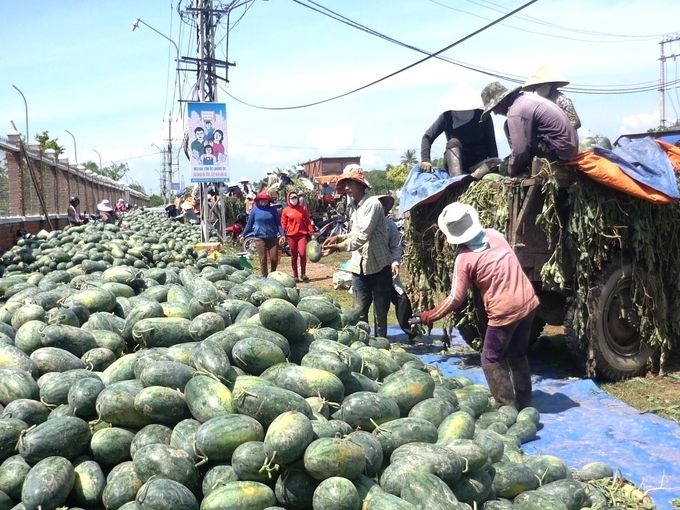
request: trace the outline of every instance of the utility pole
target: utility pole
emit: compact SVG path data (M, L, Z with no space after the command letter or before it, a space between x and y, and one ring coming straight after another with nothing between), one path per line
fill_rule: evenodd
M163 197L168 201L172 195L173 170L172 143L172 119L170 113L168 116L168 128L167 151L167 166L164 166L164 171L167 171L168 193Z
M680 55L677 54L665 55L665 45L676 41L680 41L680 33L671 33L665 35L660 43L660 84L659 88L660 96L660 127L666 127L666 113L665 102L666 88L665 65L666 60L670 58L674 59ZM674 124L677 124L677 118Z

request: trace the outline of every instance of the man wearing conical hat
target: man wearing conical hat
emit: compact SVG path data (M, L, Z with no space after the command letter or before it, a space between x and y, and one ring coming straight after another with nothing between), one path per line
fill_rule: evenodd
M498 156L492 119L481 120L482 108L479 98L462 92L456 95L451 105L452 109L442 113L426 131L421 140L421 170L430 171L432 166L430 153L432 144L443 132L447 141L444 156L445 166L450 176L455 176L470 172L470 168L486 159Z
M522 88L525 91L534 92L540 96L553 102L564 111L573 127L578 130L581 126L581 122L572 102L572 101L558 89L570 84L565 78L553 69L544 64L540 66L530 78L528 78Z
M535 94L522 92L520 87L509 90L499 82L495 81L486 86L480 94L484 103L483 120L492 112L507 117L505 130L511 150L507 163L507 174L512 177L521 175L528 172L533 157L545 158L551 161L559 160L566 161L574 159L578 152L578 135L564 112L556 105L550 101Z

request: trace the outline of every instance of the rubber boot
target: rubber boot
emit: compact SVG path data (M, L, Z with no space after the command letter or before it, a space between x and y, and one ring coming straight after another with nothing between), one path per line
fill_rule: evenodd
M505 362L493 363L482 366L483 371L491 393L496 401L498 407L505 405L514 406L514 397L513 386L510 374L510 370Z
M448 172L451 177L457 176L463 174L462 161L462 152L460 147L451 147L446 149L444 156L445 158L445 164Z
M519 410L531 406L532 398L532 385L527 356L523 357L511 358L507 359L512 375L512 381L514 390L516 407Z

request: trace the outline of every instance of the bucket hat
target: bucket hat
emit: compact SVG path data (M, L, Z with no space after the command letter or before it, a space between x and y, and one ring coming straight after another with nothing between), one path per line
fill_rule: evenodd
M494 81L486 86L481 93L481 97L484 104L484 109L480 120L482 120L496 107L506 98L511 94L521 89L519 87L509 90L498 81Z
M554 84L558 88L568 85L570 82L564 78L561 74L548 66L544 64L537 69L531 77L529 77L522 87L523 89L532 88L538 85L550 83Z
M467 243L484 230L479 220L478 214L474 207L459 202L455 202L448 205L443 209L438 218L438 225L440 230L446 235L447 241L451 244L462 244Z
M110 201L107 199L105 199L97 205L97 210L103 212L109 212L113 211L113 209L110 205Z
M348 165L343 171L343 173L338 180L338 186L342 186L343 181L351 180L359 183L370 189L370 185L365 178L364 171L360 166L356 165Z

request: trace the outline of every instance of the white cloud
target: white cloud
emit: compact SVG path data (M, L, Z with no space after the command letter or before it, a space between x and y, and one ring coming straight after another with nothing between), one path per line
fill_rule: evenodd
M333 153L344 147L350 147L353 143L354 136L352 127L346 124L338 124L336 125L330 125L317 128L307 134L307 140L313 145L317 146L322 153Z
M620 132L624 134L645 131L651 127L656 127L659 123L659 110L652 112L644 112L623 116L621 123Z

